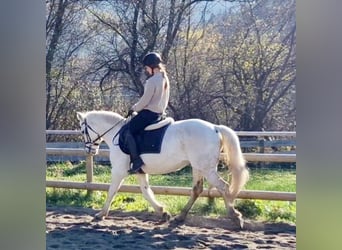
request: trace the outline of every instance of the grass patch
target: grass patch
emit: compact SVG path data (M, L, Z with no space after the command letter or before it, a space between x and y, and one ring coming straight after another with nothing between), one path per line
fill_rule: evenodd
M236 208L242 213L245 218L268 221L273 221L296 222L296 202L280 201L248 200L237 199ZM292 169L280 170L282 169L255 169L250 171L250 179L245 188L249 190L281 191L288 192L296 192L296 171ZM46 202L51 205L68 206L78 206L96 209L101 209L105 201L107 192L99 191L93 191L89 196L86 190L50 188L46 188ZM47 165L46 176L46 180L64 180L80 182L86 181L86 172L85 161L74 165L69 162L64 163ZM118 209L126 211L153 211L152 207L140 194L122 193L118 193L113 200L111 207L112 210ZM168 186L191 187L192 183L191 169L187 167L180 171L165 175L150 175L150 185L155 186ZM212 200L201 196L196 202L190 212L192 214L208 216L212 217L225 216L226 212L223 200L222 198L216 198ZM189 196L156 195L157 200L164 205L171 214L179 214L182 209L188 200ZM110 178L111 170L110 166L94 165L94 182L103 183L110 183ZM124 184L138 184L135 176L129 176L125 179ZM220 170L221 176L226 179L227 174L225 170ZM205 181L205 188L209 184Z

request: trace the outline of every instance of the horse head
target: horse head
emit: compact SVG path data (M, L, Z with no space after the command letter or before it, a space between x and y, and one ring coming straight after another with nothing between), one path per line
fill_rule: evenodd
M99 111L77 112L77 118L80 122L81 132L83 134L85 142L85 151L89 154L95 155L98 154L100 145L104 139L108 145L112 140L114 133L119 130L125 120L123 117L116 113L109 111L105 111L101 110Z
M93 128L89 124L87 120L87 113L77 112L77 117L80 123L80 130L82 134L84 137L85 145L85 149L86 153L94 155L98 154L100 145L102 141L103 140L101 135Z

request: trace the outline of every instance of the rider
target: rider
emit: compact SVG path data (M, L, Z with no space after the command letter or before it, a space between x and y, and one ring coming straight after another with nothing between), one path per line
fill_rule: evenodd
M146 55L143 60L144 69L149 77L145 82L143 95L138 102L134 104L128 113L129 117L134 111L139 113L131 119L128 125L128 132L126 138L130 154L132 165L131 169L128 172L132 174L138 172L144 164L139 154L134 136L150 124L158 120L164 114L169 101L170 89L168 77L160 55L154 51Z

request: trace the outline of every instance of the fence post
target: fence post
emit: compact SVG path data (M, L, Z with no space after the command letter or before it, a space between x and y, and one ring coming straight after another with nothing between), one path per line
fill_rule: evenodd
M263 154L264 152L265 154L265 140L266 139L262 138L259 140L259 153ZM265 163L264 162L260 162L256 164L260 167L265 167Z
M258 147L259 145L259 153L265 153L265 139L263 138L261 140L260 138L258 145L259 143Z
M87 178L86 182L88 183L92 183L93 181L93 156L91 155L87 155L86 158L86 180ZM91 190L87 190L87 195L89 195L93 192Z

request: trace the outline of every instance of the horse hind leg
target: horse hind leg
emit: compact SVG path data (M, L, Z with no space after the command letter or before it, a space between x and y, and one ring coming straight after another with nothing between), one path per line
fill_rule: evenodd
M232 222L237 225L241 228L243 228L244 221L243 221L241 213L234 208L234 205L235 197L230 193L229 188L229 184L223 179L218 175L217 171L211 171L206 177L208 181L212 186L216 187L222 196L224 200L225 206L227 210L227 215L229 219L231 219Z
M140 184L140 188L144 197L151 205L154 209L157 214L160 215L163 221L168 221L171 217L171 215L167 212L165 210L163 206L157 201L153 192L149 184L148 175L146 174L138 174L137 177Z
M194 203L203 191L203 176L197 171L193 169L193 186L192 190L191 195L187 203L179 215L175 217L175 220L179 222L180 222L184 221L187 215Z

